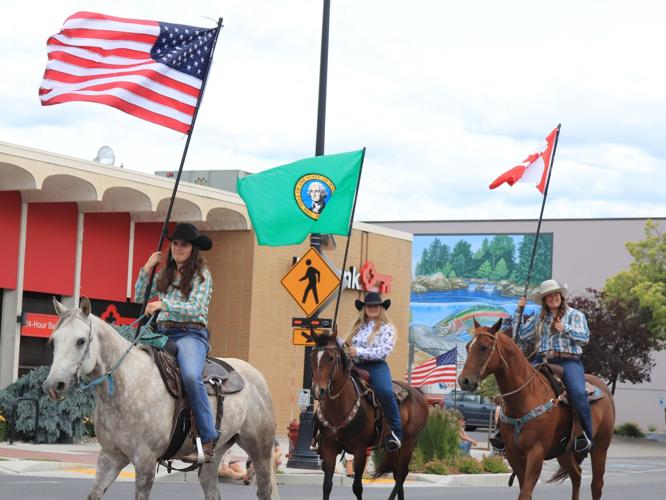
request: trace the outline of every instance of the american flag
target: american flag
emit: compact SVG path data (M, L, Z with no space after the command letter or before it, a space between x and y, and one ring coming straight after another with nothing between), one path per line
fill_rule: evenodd
M218 28L209 29L147 20L128 19L88 12L78 12L67 19L59 33L50 37L47 43L48 61L39 92L42 106L74 101L87 101L109 105L137 117L188 134Z
M418 387L428 384L441 383L456 383L457 367L457 346L451 350L430 359L424 363L413 368L412 373L411 386Z

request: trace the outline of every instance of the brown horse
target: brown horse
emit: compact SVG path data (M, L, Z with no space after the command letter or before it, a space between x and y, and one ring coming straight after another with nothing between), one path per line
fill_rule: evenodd
M529 500L541 473L543 460L557 457L560 468L549 481L563 480L568 475L572 483L572 500L578 500L581 480L581 463L584 458L574 453L568 445L564 451L560 440L571 433L572 415L569 407L561 404L546 377L532 366L520 349L508 335L498 332L501 326L501 319L491 327L482 327L474 320L473 340L468 346L468 357L458 381L463 389L473 391L486 376L494 373L504 400L504 412L509 418L522 420L518 428L510 423L500 422L500 432L506 446L506 456L521 485L518 500ZM591 404L594 434L591 455L593 473L591 487L593 500L601 499L607 451L611 441L615 419L614 401L606 384L596 376L586 375L586 380L604 392L604 397Z
M323 499L328 500L330 495L336 456L343 451L354 455L354 474L353 491L358 500L362 499L362 477L367 458L366 449L382 442L376 427L377 412L365 397L367 392L351 372L351 361L337 341L337 332L331 335L323 334L313 337L316 344L311 355L314 397L319 401L318 415L320 429L319 452L322 459L322 468L325 474L323 486ZM409 471L408 467L417 438L428 418L428 406L422 391L401 383L399 384L409 391L409 397L399 406L403 430L402 446L398 451L386 454L384 461L376 466L375 477L389 471L393 472L395 484L388 499L404 499L403 483Z

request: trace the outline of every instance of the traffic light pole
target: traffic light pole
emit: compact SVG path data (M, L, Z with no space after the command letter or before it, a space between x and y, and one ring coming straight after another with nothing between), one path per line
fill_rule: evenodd
M329 24L330 12L330 0L324 0L323 9L319 89L316 146L316 156L324 155L325 135L326 92L328 57ZM300 413L299 432L297 443L293 453L287 464L289 468L312 469L320 469L320 463L319 455L310 449L309 445L313 435L314 425L314 410L311 398L310 405ZM303 388L312 388L312 373L310 359L312 347L305 346L304 353ZM310 246L321 253L321 234L313 233L310 238ZM312 317L316 318L319 313L315 312Z

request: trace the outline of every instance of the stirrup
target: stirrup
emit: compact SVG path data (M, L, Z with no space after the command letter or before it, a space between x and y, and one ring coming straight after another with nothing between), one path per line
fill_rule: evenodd
M385 444L386 451L390 453L395 452L399 450L401 446L401 441L396 435L394 431L391 431L390 435L386 435Z
M500 452L504 451L505 447L504 443L499 435L497 435L491 438L490 439L490 443L493 449Z
M587 435L583 430L583 434L575 439L574 444L574 451L578 454L585 454L589 453L592 448L592 443Z

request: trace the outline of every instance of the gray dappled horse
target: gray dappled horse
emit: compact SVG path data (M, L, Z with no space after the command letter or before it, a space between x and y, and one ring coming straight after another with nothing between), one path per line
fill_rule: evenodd
M115 372L113 394L109 395L106 382L96 386L97 400L94 419L96 436L102 448L98 459L95 483L88 497L89 500L100 499L122 469L131 462L136 470L136 500L148 499L155 477L157 460L169 442L175 405L175 400L170 396L150 355L143 350L135 348L131 350ZM218 479L218 467L222 456L235 440L249 455L256 469L257 496L261 499L279 498L272 465L272 457L275 423L271 397L264 377L249 364L239 359L225 359L244 378L246 385L242 391L225 397L221 434L216 446L214 462L201 465L199 478L206 500L219 500ZM54 357L49 375L43 385L44 389L52 399L64 399L72 382L79 376L85 375L93 377L103 376L121 357L131 344L109 325L91 313L89 300L83 299L80 309L68 309L54 299L55 308L60 318L53 332ZM211 397L211 404L215 413L216 399ZM191 450L181 450L182 455Z

